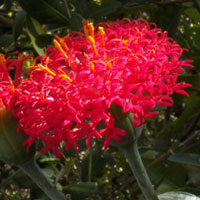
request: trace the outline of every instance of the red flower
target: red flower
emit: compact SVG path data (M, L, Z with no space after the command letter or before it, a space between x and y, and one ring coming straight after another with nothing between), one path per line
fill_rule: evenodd
M54 47L50 47L46 50L46 54L40 59L40 64L35 64L31 73L29 79L23 79L22 84L18 85L15 115L20 119L20 125L30 137L27 141L28 147L38 138L47 143L42 152L52 149L57 156L60 156L59 145L64 140L67 151L72 146L78 150L77 140L86 136L86 143L88 148L93 137L98 138L104 137L104 147L107 148L112 139L121 142L120 136L124 136L127 134L123 130L114 128L114 119L108 110L112 104L116 104L122 107L124 113L129 112L133 113L133 123L134 127L141 126L144 122L144 118L153 118L158 112L150 112L156 105L165 106L171 106L173 101L170 95L175 92L185 95L189 95L182 89L192 85L184 83L177 83L178 74L184 72L183 67L192 67L189 60L180 60L183 50L177 43L167 36L167 32L163 32L153 23L149 23L142 19L131 21L127 19L120 20L122 21L103 23L99 24L94 27L92 23L84 22L83 31L70 33L64 38L57 37L54 41ZM103 121L103 126L98 127Z
M15 89L15 88L19 83L21 78L20 78L24 61L28 60L32 56L25 56L17 52L16 54L18 55L17 59L12 60L11 57L5 58L5 56L4 55L0 53L0 110L5 109L6 109L11 112L13 100ZM9 72L12 70L15 70L15 74L14 79L12 79Z

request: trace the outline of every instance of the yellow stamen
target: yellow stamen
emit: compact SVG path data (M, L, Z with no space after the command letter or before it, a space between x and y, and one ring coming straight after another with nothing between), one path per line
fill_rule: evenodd
M6 60L4 54L1 54L0 52L0 64L2 64L4 69L8 69L6 67Z
M40 64L38 64L38 68L37 68L34 70L41 71L45 71L55 77L56 75L57 74L52 71L46 66L44 66Z
M59 76L64 78L70 82L71 84L73 81L68 75L64 74L60 74Z
M91 21L88 25L88 26L90 33L90 34L94 40L94 27L92 22Z
M120 58L118 57L116 57L112 59L108 61L107 60L106 66L108 70L110 70L112 66L112 62Z
M104 28L100 26L98 28L98 33L100 36L101 40L101 44L104 48L105 44L104 35L105 35Z
M108 70L110 70L112 66L112 63L110 61L106 63L106 66Z
M96 50L95 40L91 37L93 36L89 36L88 38L91 45L94 51L95 55L98 55L97 48Z
M61 69L57 69L63 74L59 74L59 76L65 78L67 80L71 83L74 81Z
M59 41L63 48L67 51L69 50L69 49L66 43L65 42L65 38L59 38Z
M11 90L10 88L12 94L13 92L14 94L15 88L13 84L12 83L11 86Z
M65 58L68 58L67 54L65 52L58 41L55 39L53 41L55 47L62 53Z
M131 56L136 57L137 57L136 54L133 53L131 49L126 47L122 47L121 50L128 50L130 52Z
M123 46L127 46L127 45L129 41L130 40L122 40Z
M89 62L89 65L93 73L94 72L95 72L94 64L91 62Z

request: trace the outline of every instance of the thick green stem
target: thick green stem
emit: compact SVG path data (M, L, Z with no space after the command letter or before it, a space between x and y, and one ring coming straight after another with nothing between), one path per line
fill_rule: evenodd
M152 184L149 178L142 161L141 158L139 151L138 152L137 140L136 140L131 144L133 145L129 145L121 147L120 148L126 158L133 173L142 192L146 199L147 200L158 200L158 198L156 194Z
M141 135L143 127L135 128L133 127L132 120L133 116L129 113L123 113L121 107L117 105L113 104L112 103L110 110L109 110L115 120L115 127L118 128L125 130L128 136L123 139L122 144L116 143L114 145L119 147L124 154L134 175L141 190L146 200L158 200L158 198L152 185L147 173L145 169L139 153L137 144L139 136Z
M51 200L66 200L66 199L63 194L56 189L51 183L48 179L42 172L40 168L38 166L34 159L31 159L31 160L25 163L19 165L19 166L40 188Z
M88 165L89 163L88 172L88 182L91 182L92 176L92 147L90 147L89 152L89 161Z

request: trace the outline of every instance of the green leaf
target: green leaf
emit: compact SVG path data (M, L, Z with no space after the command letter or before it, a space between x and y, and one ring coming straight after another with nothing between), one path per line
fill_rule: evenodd
M1 120L0 121L0 159L9 164L17 165L26 162L31 159L34 155L34 148L32 148L27 152L26 153L26 149L23 145L23 144L27 137L27 135L25 135L23 131L21 131L17 133L17 129L18 123L17 119L12 116L12 114L5 110L1 110L0 115Z
M168 162L167 172L166 174L165 181L166 179L171 186L175 186L177 188L184 187L185 185L186 180L187 182L187 172L185 168L178 163L172 162ZM177 173L178 172L180 173Z
M186 107L184 111L181 116L177 119L175 123L172 132L173 130L173 135L177 136L175 137L177 138L181 138L186 133L187 129L191 124L193 121L192 116L199 112L198 111L200 103L200 97L194 95L192 96L186 100Z
M199 170L192 170L188 172L188 176L189 178L188 183L194 185L199 185L200 183L200 175Z
M191 165L200 167L200 155L189 153L179 153L172 155L167 159L170 161L178 163L187 165Z
M200 13L200 1L199 0L195 0L194 3L195 6Z
M196 8L189 8L184 11L186 15L188 15L193 21L194 19L194 22L198 23L200 20L200 14Z
M44 34L44 33L39 22L33 18L32 18L28 16L27 15L26 22L28 30L28 34L31 40L33 46L35 50L38 54L42 56L44 53L44 48L39 47L36 42L36 39L39 35Z
M79 31L82 27L83 26L82 23L82 18L83 20L82 16L81 16L77 13L73 13L70 15L72 15L71 19L71 23L72 25L71 26L73 30L75 30Z
M18 40L17 39L21 33L23 29L24 24L26 17L26 13L23 9L19 11L16 16L14 21L13 28L13 34L14 40Z
M48 177L50 178L54 176L55 174L54 170L50 167L44 167L46 168L42 168L42 172Z
M4 2L4 0L0 0L0 7Z
M51 44L54 38L54 36L49 34L41 34L37 36L35 41L38 47L42 48L47 47Z
M186 75L180 75L179 78L180 81L184 81L188 83L192 84L192 88L189 89L191 90L195 90L200 92L200 74L188 74Z
M71 197L77 200L81 200L85 197L88 197L94 194L95 192L96 194L97 188L97 183L91 182L82 182L78 184L73 184L63 187L63 189L67 192L73 196Z
M102 3L99 7L98 5L95 6L91 9L89 17L93 18L97 17L100 17L112 14L113 13L118 9L121 7L121 2L120 2L116 0L105 0L107 1L102 1Z
M9 11L11 8L12 4L12 0L4 0L4 6L5 10Z
M55 0L17 0L23 9L26 10L27 13L34 18L35 18L41 23L59 24L63 24L65 25L70 24L70 21L67 15L67 13L64 9L63 5L60 4L59 1Z
M87 18L88 15L90 10L88 5L88 1L86 0L80 0L82 1L78 0L75 0L72 2L75 8L76 8L76 12L80 14L84 17Z
M104 167L106 163L105 159L101 157L101 156L94 153L92 159L92 180L96 178L98 178L102 176L103 174ZM81 168L81 177L82 181L84 181L88 180L88 176L89 160L89 156L87 157L82 161Z
M4 34L0 36L0 48L3 47L4 48L8 48L13 42L13 35L11 34Z

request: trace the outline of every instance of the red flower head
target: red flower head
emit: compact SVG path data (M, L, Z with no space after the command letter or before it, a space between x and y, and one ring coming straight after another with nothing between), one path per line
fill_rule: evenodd
M31 57L32 56L24 56L21 54L17 52L16 54L18 55L17 59L12 60L9 56L7 59L6 59L4 55L0 53L0 110L5 109L9 111L11 111L11 109L13 101L12 101L14 96L15 88L18 84L20 81L21 71L22 73L23 62ZM15 74L14 79L12 79L9 72L15 69Z
M72 145L78 151L77 140L85 137L87 147L89 146L92 138L105 138L104 143L106 149L112 139L122 142L120 136L127 136L125 131L114 127L114 118L108 110L112 104L116 104L122 107L124 113L128 112L133 113L133 127L139 127L144 123L144 119L154 117L158 112L150 112L156 105L163 106L170 106L174 103L170 95L174 92L189 96L183 89L192 86L183 82L177 84L178 73L184 72L183 67L192 67L189 60L179 60L184 50L177 43L167 36L167 32L163 32L153 23L149 23L142 19L131 21L126 18L120 21L97 24L94 28L93 23L84 22L82 32L74 32L69 34L63 38L56 36L53 47L48 48L44 57L42 57L39 64L32 66L33 70L31 71L29 79L24 79L18 91L15 114L20 120L20 125L30 137L27 141L28 147L33 143L36 138L39 138L47 144L43 149L42 152L52 149L56 156L60 156L59 145L64 140L65 147L68 151ZM102 120L104 123L104 128L96 128Z

